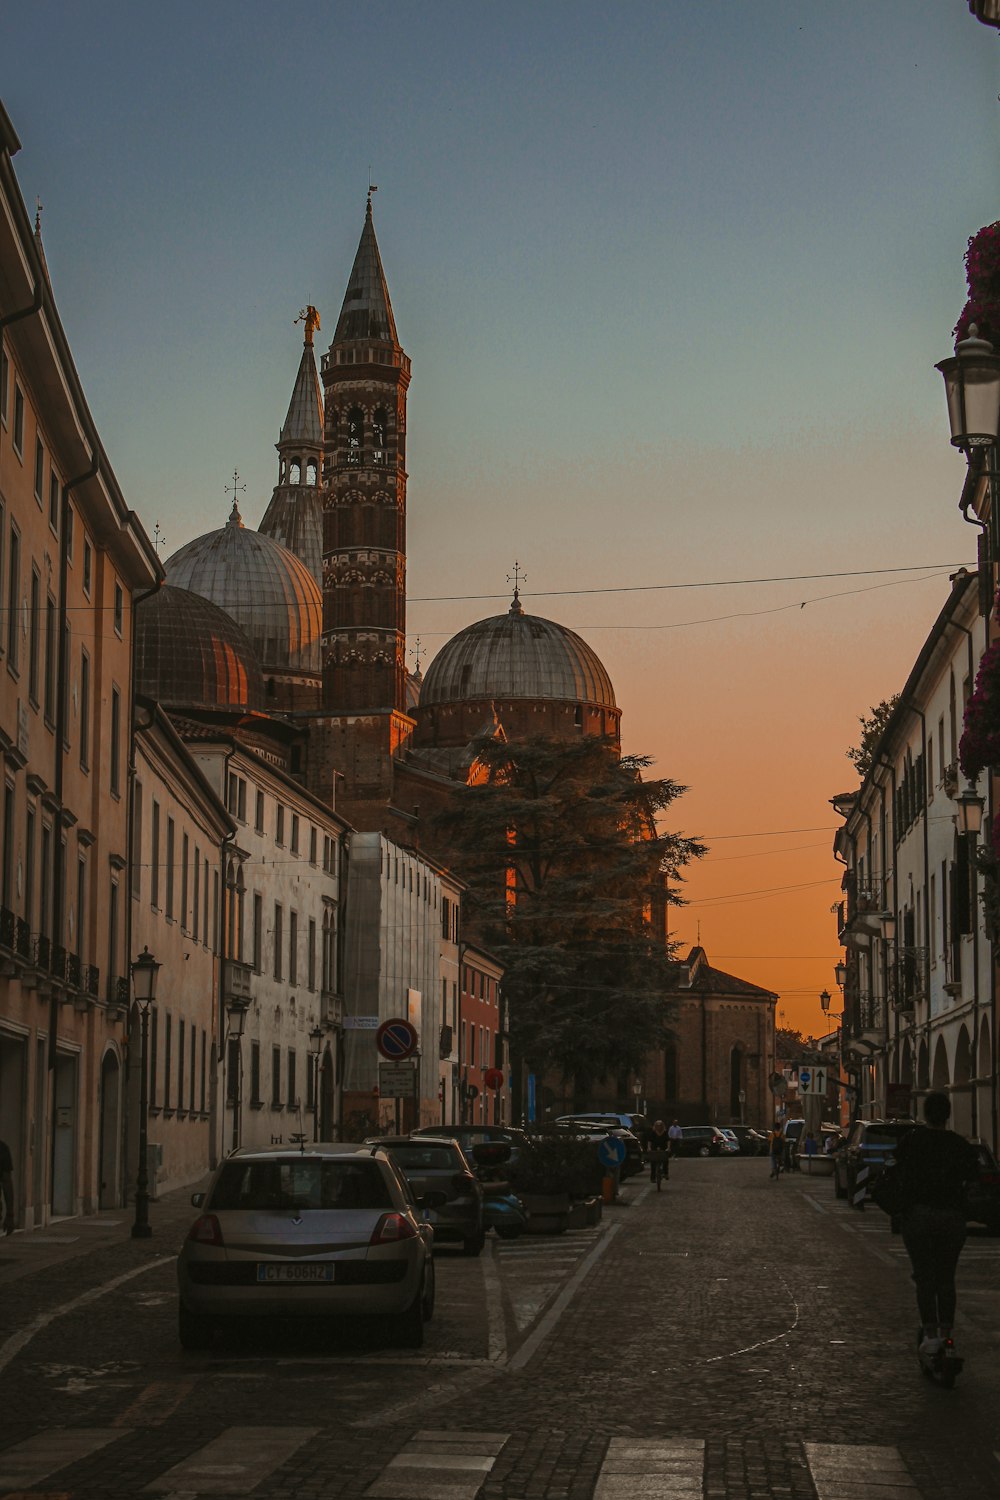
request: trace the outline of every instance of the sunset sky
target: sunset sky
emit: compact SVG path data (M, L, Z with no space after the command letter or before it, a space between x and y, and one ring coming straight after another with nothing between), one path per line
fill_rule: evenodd
M829 797L855 784L846 752L868 707L900 688L948 590L948 573L975 560L975 534L956 509L965 463L950 448L939 374L964 297L963 253L970 234L999 216L1000 40L956 0L781 0L456 4L70 3L5 0L0 91L24 146L14 161L26 202L42 201L44 244L60 310L98 426L130 505L166 538L165 555L226 518L234 466L246 482L245 522L259 523L277 475L274 447L301 351L300 307L318 306L328 347L362 226L369 171L378 187L374 215L401 341L414 366L409 402L409 630L427 659L462 625L505 609L515 557L526 571L525 607L580 631L607 664L623 713L623 743L689 787L673 822L711 844L674 924L685 946L700 937L712 963L776 990L788 1022L822 1031L818 992L833 987L839 878Z

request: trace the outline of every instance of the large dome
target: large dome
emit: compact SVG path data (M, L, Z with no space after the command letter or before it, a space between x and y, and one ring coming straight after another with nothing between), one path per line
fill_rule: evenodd
M235 503L227 525L185 544L164 565L170 583L196 593L218 605L247 631L264 672L290 672L319 676L321 666L322 595L308 568L293 554L265 534L245 528Z
M135 612L136 683L138 691L168 706L244 711L261 707L263 696L261 673L251 642L237 623L217 605L186 589L165 585L154 595L143 601Z
M462 630L441 649L424 674L419 700L421 710L437 705L503 700L551 700L617 710L614 690L604 665L585 641L563 625L525 613L516 597L507 614L482 620Z

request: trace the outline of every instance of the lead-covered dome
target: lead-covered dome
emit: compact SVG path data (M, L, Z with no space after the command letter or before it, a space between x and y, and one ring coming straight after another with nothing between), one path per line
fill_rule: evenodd
M135 612L136 690L166 706L245 711L259 708L263 700L262 674L252 645L244 630L222 609L197 593L165 584L156 594L142 601Z
M437 705L492 701L551 700L617 711L613 687L606 669L590 646L566 626L525 613L516 597L507 614L476 622L455 635L434 658L423 677L419 700L421 710Z
M250 640L265 674L289 672L319 677L321 667L322 598L320 588L306 566L297 557L267 535L245 528L236 503L226 525L185 544L164 565L170 584L187 589L216 604L242 626Z

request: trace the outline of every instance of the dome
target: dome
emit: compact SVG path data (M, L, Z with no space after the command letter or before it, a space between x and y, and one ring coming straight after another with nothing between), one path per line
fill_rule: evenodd
M263 698L261 672L253 647L245 632L224 610L196 593L165 584L156 594L141 602L135 612L136 687L139 692L168 706L245 710L259 708Z
M164 565L169 583L194 592L216 604L242 626L250 640L265 673L290 671L319 677L321 667L322 596L320 588L306 566L297 557L267 535L245 528L235 502L226 526L195 539L178 550Z
M425 672L419 698L421 709L443 704L500 700L553 700L617 710L614 692L608 673L593 650L573 631L552 621L525 614L516 596L508 613L479 621L456 634L440 651Z

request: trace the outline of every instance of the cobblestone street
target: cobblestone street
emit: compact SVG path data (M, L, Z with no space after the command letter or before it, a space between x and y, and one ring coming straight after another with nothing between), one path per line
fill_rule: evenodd
M0 1244L4 1342L0 1346L0 1406L4 1412L0 1494L125 1497L134 1495L391 1496L408 1500L617 1500L618 1496L912 1500L1000 1495L996 1413L1000 1387L1000 1241L971 1233L960 1271L960 1340L968 1368L953 1393L922 1380L911 1349L915 1320L905 1252L878 1211L856 1212L835 1200L830 1180L793 1176L771 1184L764 1161L679 1162L661 1195L636 1179L597 1229L490 1246L479 1261L443 1249L438 1256L438 1308L423 1352L406 1355L349 1329L258 1332L199 1355L183 1354L176 1341L173 1256L190 1215L182 1196L154 1206L155 1239L130 1241L126 1214L74 1222Z

